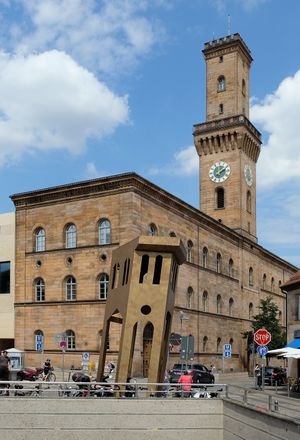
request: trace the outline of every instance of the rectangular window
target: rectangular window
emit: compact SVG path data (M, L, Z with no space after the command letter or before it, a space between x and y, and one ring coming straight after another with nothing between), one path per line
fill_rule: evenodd
M0 294L5 294L10 293L10 262L0 262Z

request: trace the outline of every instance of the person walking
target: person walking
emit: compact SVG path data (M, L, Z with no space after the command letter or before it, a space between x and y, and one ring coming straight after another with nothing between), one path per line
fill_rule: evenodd
M261 369L257 363L254 370L254 372L256 380L256 388L261 389L262 381L261 373Z
M190 397L191 396L191 392L193 380L193 378L191 374L188 370L185 370L183 374L179 377L178 383L181 384L182 384L182 396L186 397Z
M0 381L9 381L9 372L11 364L11 360L8 356L7 350L6 352L5 350L1 352L0 357ZM9 383L8 385L4 385L4 388L9 388ZM9 395L9 391L7 390L5 393L5 395Z

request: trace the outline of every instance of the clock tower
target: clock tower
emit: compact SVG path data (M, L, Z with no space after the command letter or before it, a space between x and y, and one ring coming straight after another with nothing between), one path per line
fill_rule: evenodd
M206 63L206 122L194 125L194 143L200 159L200 208L205 213L241 234L256 241L256 163L260 154L261 135L249 120L249 75L252 59L250 51L238 33L206 43L203 50Z

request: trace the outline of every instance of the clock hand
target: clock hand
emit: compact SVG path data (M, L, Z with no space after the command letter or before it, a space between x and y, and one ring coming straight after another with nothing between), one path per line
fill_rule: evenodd
M218 175L225 170L225 167L224 167L220 169L219 169L216 174Z

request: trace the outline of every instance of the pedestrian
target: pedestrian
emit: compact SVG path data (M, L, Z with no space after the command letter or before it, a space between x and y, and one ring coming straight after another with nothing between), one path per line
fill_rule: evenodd
M11 366L11 362L7 352L5 350L1 352L0 359L0 381L9 381L9 371ZM9 383L8 385L4 385L5 388L9 388ZM5 394L6 395L8 395L9 394L8 389Z
M257 386L260 390L262 384L261 369L257 363L254 370L254 372L256 380L256 388Z
M182 384L182 396L186 397L190 397L191 396L191 392L193 380L192 374L187 370L185 370L183 374L179 377L178 383L181 384Z
M47 380L46 379L49 373L52 368L51 363L51 361L48 357L45 362L43 368L43 380Z

